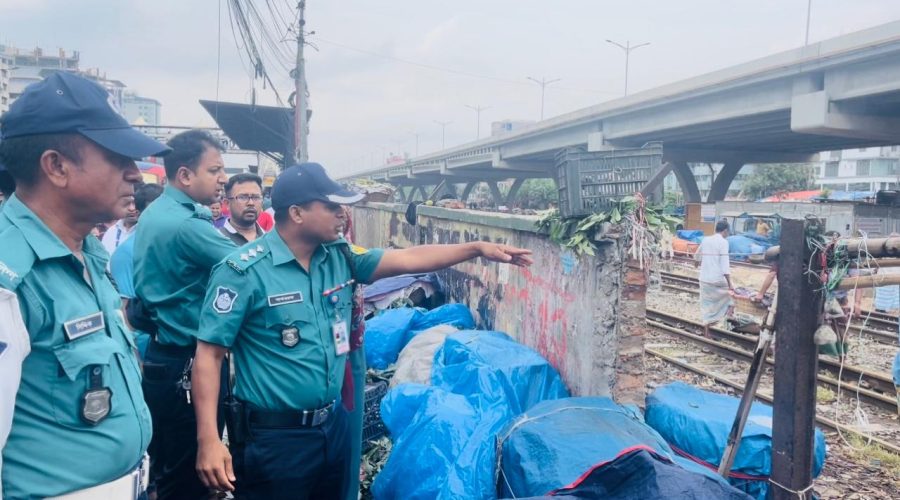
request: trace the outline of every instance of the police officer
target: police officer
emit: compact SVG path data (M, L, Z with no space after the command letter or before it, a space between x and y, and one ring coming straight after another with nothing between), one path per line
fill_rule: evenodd
M148 346L145 358L143 387L147 403L153 416L153 440L150 447L151 475L159 500L205 498L208 492L194 470L196 451L196 423L190 399L190 363L194 352L199 313L211 268L235 248L232 242L217 231L211 223L211 212L205 206L218 199L218 193L226 182L220 142L203 130L190 130L177 135L168 142L173 151L164 160L168 183L163 193L142 215L135 234L134 251L135 293L158 329Z
M283 499L311 498L342 499L350 482L348 420L340 399L349 341L353 277L363 283L398 274L434 271L477 257L520 265L530 265L529 251L486 242L424 246L389 251L348 248L340 235L346 222L342 205L354 203L363 196L345 190L329 178L320 164L306 163L286 169L275 182L272 194L276 229L236 251L214 269L202 309L193 381L199 444L197 468L205 484L217 489L234 490L236 498ZM230 349L234 357L235 375L234 395L243 405L244 426L229 434L231 454L219 440L216 428L220 368L225 352Z
M0 158L18 186L0 215L0 287L7 298L14 292L19 307L0 309L0 330L19 339L19 350L9 357L0 352L0 371L5 375L19 365L22 377L17 389L0 392L0 415L12 414L12 429L0 429L0 435L10 434L2 453L2 488L6 498L133 499L144 494L144 457L151 435L150 415L144 402L132 335L123 322L118 295L105 272L108 256L99 241L87 235L97 223L123 217L134 198L134 185L142 180L134 159L166 153L166 147L131 128L110 106L107 92L97 84L67 72L58 72L28 87L0 120Z

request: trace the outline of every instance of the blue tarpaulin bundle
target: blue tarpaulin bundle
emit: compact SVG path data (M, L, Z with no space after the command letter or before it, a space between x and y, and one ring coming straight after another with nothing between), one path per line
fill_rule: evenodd
M464 304L447 304L429 311L406 307L386 310L381 314L366 322L366 360L368 366L380 370L386 369L389 365L396 362L400 352L411 339L419 332L440 324L448 324L460 329L467 329L475 326L471 313Z
M708 470L675 454L661 436L644 422L636 408L620 406L607 397L582 397L561 399L539 403L509 424L500 435L501 465L498 474L498 488L502 497L517 498L547 495L571 495L578 491L603 491L604 495L590 498L747 498ZM626 458L638 449L650 452L646 457ZM629 496L636 492L650 493L655 491L666 493L658 496ZM651 472L621 477L622 470ZM662 474L653 475L654 469Z
M675 451L710 467L716 469L727 445L727 441L739 404L739 399L724 395L712 393L680 382L676 382L657 389L646 398L646 421L666 439ZM765 498L768 487L768 478L771 472L772 407L759 403L754 403L751 408L747 423L742 434L740 447L732 468L731 483L751 495L761 500ZM816 428L815 437L815 455L813 475L817 477L823 468L826 456L826 445L823 433Z
M728 236L727 240L729 245L729 253L732 260L747 260L750 254L760 254L765 252L767 245L763 244L759 241L744 234Z
M544 400L568 397L568 392L557 371L539 354L500 332L484 331L461 331L448 336L443 346L435 355L431 386L402 384L391 391L382 402L381 410L394 443L390 458L373 484L373 494L377 499L410 498L434 499L495 498L496 435L515 416Z
M676 235L678 238L696 243L701 243L704 237L704 234L702 230L677 230Z

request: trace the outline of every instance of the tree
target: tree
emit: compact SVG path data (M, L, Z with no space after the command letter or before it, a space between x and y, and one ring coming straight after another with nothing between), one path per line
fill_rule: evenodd
M742 185L742 190L749 199L761 199L782 192L800 191L813 189L814 167L809 164L756 164L752 173L747 176Z
M522 185L518 193L517 199L512 202L522 208L533 209L547 209L549 202L558 202L558 190L555 183L552 179L535 179L527 179Z

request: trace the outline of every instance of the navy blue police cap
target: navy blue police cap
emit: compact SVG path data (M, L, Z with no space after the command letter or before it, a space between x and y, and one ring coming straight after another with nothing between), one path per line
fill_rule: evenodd
M5 139L28 136L50 134L76 133L113 152L134 159L162 155L172 150L131 127L125 119L114 110L109 93L98 84L72 73L60 71L53 73L42 81L29 85L0 119L0 138Z
M310 162L292 166L283 171L274 182L271 194L272 208L279 209L315 201L331 202L341 204L350 204L355 203L363 199L365 195L348 190L330 178L322 165Z

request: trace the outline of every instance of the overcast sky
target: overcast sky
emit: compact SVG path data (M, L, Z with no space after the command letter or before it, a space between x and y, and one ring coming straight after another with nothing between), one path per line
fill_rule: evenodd
M415 153L416 132L421 155L441 148L441 128L435 121L452 121L446 128L447 147L476 139L476 114L465 105L489 107L481 115L481 136L489 135L492 120L538 120L540 113L540 88L525 77L562 79L546 88L545 118L622 96L625 58L622 51L604 40L651 44L632 52L628 93L634 93L803 45L808 0L453 0L307 0L307 29L317 33L309 38L319 50L307 48L307 69L314 115L311 125L310 159L322 162L334 175L372 167L392 152ZM226 0L0 0L0 42L24 48L80 50L82 68L96 67L144 95L161 100L164 125L214 126L197 101L217 97L228 102L249 102L254 84L260 104L275 104L271 88L251 79L235 45ZM809 35L812 42L900 19L900 0L813 0ZM267 68L284 100L294 87L287 73L274 62ZM268 0L286 13L296 3L290 0ZM253 2L265 13L267 0Z

